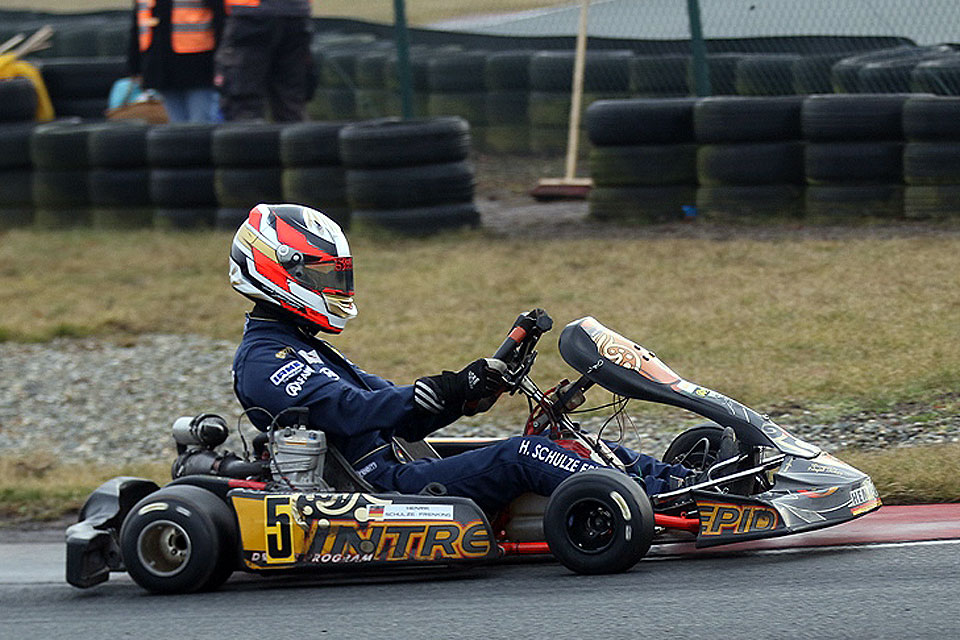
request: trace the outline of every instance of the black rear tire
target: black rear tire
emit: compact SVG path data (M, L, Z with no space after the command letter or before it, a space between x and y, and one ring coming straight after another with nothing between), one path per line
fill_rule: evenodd
M630 569L647 553L654 535L654 515L649 499L637 483L624 474L612 469L596 469L575 474L561 483L551 496L544 514L544 533L552 554L568 569L581 574L600 574L619 573Z
M225 502L210 492L195 486L176 485L166 487L147 496L133 507L124 521L120 534L120 546L125 568L137 584L153 593L185 593L216 588L226 580L233 568L236 558L237 533L233 514Z

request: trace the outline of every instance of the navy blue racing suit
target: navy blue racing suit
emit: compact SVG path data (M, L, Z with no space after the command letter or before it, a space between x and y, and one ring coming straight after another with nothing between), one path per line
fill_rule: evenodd
M396 459L389 444L393 435L415 442L461 417L459 411L448 410L438 414L429 413L414 402L414 386L399 386L361 370L323 340L308 335L292 323L252 313L247 319L242 341L237 351L233 365L235 393L255 426L262 430L268 429L273 417L292 406L307 407L309 427L325 432L327 439L366 480L379 490L418 493L430 482L442 483L449 494L471 498L483 509L492 513L526 491L548 496L570 474L600 466L541 436L519 436L443 459L425 459L402 463ZM674 486L690 472L681 465L668 465L624 447L615 447L616 454L627 466L627 471L642 478L647 493L654 494ZM279 425L293 424L294 416L288 412L277 421Z

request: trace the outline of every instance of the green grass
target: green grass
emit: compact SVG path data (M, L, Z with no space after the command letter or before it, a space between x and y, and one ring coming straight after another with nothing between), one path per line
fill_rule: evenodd
M761 408L785 405L845 405L874 408L938 397L960 387L960 286L960 239L957 235L825 240L715 240L632 234L618 237L521 240L490 237L482 232L467 232L428 239L380 238L353 234L359 315L334 342L363 367L403 383L493 352L517 314L538 305L552 314L558 328L543 339L536 377L544 383L572 374L556 354L556 339L563 324L587 314L654 351L681 375ZM147 332L190 333L238 341L247 301L232 291L225 278L229 233L191 234L16 231L0 236L0 335L7 341L38 341L60 336L129 336Z
M960 444L903 448L880 451L852 451L840 452L839 458L870 475L886 504L902 504L960 502L960 478L956 472L960 467Z
M106 467L90 464L60 464L50 455L33 453L29 456L10 456L0 457L0 527L15 525L23 522L53 520L77 513L90 493L105 480L120 475L129 475L149 478L161 484L169 480L169 463L161 463Z

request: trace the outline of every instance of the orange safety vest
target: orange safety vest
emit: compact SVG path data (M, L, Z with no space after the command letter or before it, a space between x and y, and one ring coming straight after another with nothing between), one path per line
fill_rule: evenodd
M234 7L259 7L260 3L260 0L225 0L225 7L226 13L230 14Z
M152 11L155 5L155 0L137 0L137 20L139 48L141 52L146 51L150 46L152 42L152 30L157 21L153 16Z
M171 11L171 45L174 52L180 54L198 53L212 51L216 45L213 24L214 13L203 0L173 0ZM140 50L145 51L152 43L152 30L157 21L152 14L152 10L155 5L155 0L137 0L138 10L137 16Z

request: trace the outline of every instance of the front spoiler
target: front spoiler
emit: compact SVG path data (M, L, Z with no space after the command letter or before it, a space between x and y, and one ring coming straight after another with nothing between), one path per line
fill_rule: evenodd
M866 475L827 454L822 453L811 460L787 457L775 474L776 481L771 489L755 496L741 496L710 491L692 491L700 519L700 529L696 542L697 548L768 538L814 530L846 522L880 508L881 500L870 478Z
M153 481L132 477L116 477L104 483L89 496L80 513L80 521L66 529L66 581L72 585L81 588L87 588L108 580L110 571L123 571L118 541L119 530L129 510L141 499L159 488Z

